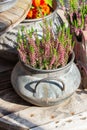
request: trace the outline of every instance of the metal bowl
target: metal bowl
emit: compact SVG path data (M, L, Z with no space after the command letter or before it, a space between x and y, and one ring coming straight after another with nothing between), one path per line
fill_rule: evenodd
M17 0L0 0L0 12L6 11L7 10L14 6Z

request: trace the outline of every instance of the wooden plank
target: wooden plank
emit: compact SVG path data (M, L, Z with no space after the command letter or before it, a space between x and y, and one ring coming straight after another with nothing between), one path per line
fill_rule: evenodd
M71 98L71 99L65 106L65 101L63 106L63 104L59 106L57 105L58 106L46 107L37 107L33 106L21 111L7 115L8 116L2 116L4 117L0 118L0 125L2 125L2 128L7 128L7 126L9 126L7 130L11 130L12 129L17 130L21 129L28 130L29 128L32 129L38 126L44 125L48 123L50 123L55 120L58 120L69 117L73 115L78 114L82 112L87 111L87 100L86 102L87 96L87 90L78 90Z
M9 25L10 27L11 22L12 21L8 20L7 19L0 16L0 32L3 32Z
M11 72L15 64L14 63L10 63L7 61L1 58L0 59L0 91L9 87L10 85L11 87L11 80L10 82Z
M20 8L19 8L16 6L7 11L13 14L17 14L15 15L20 16L24 13L24 9ZM15 10L16 10L16 11L15 12Z
M1 18L0 23L0 35L4 33L10 29L14 27L20 23L20 22L24 20L30 8L31 4L32 1L30 0L25 0L27 1L22 0L18 0L15 6L8 10L0 13L0 20ZM9 26L9 22L9 20L11 22ZM21 13L19 12L20 10L21 8ZM15 12L14 10L15 8ZM3 21L2 19L3 17ZM6 22L7 20L8 22Z
M86 112L78 114L68 118L59 120L56 119L56 120L52 122L42 126L39 126L35 128L29 129L32 130L87 130L87 110Z
M15 23L19 18L19 16L11 13L10 12L6 12L4 13L0 13L0 17L2 17L8 20L9 21L11 21L11 23Z
M28 3L26 3L22 0L19 0L16 5L19 9L20 7L24 10L26 10L27 7L28 9Z
M0 90L0 118L4 116L12 113L17 112L26 108L29 107L29 103L28 103L18 96L13 89L12 86L10 87L7 88L9 89Z
M0 73L2 76L2 72L3 73L9 70L9 71L13 69L13 68L16 63L11 63L13 62L7 61L7 60L0 57Z
M28 107L29 105L30 104L25 102L27 101L22 100L15 92L12 87L11 82L11 73L13 68L15 64L16 63L9 62L1 58L0 59L0 117L1 117L8 114L18 111L22 110Z

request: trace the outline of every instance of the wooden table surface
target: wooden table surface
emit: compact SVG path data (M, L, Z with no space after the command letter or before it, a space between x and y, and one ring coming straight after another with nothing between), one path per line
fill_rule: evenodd
M28 103L18 96L14 90L11 84L10 79L11 72L15 64L8 62L7 61L0 58L0 130L87 130L87 90L82 90L78 89L72 96L72 97L65 102L59 106L58 105L50 107L38 107Z
M0 35L1 35L12 28L17 25L22 21L24 20L30 8L31 4L31 0L17 0L16 4L10 9L1 13L0 14Z

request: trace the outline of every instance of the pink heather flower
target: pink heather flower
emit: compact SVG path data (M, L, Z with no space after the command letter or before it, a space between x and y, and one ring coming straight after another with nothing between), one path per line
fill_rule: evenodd
M52 68L53 63L54 64L56 60L56 56L54 54L50 62L49 67L51 70Z
M48 44L45 44L45 49L44 47L45 51L44 49L45 53L44 55L46 56L44 57L49 57L50 55L50 44L46 43Z
M35 42L32 38L28 37L28 48L30 48L28 51L29 58L31 66L35 66L36 64L36 52L35 52L37 49Z
M34 67L36 63L35 58L35 53L29 53L30 61L31 66L33 66Z
M20 49L18 49L19 54L21 59L25 64L26 62L26 54Z
M24 44L22 43L20 44L19 45L19 49L18 50L20 57L23 62L26 62L26 51L24 47Z
M63 45L59 44L58 50L59 54L59 62L63 67L65 64L65 47L64 49Z

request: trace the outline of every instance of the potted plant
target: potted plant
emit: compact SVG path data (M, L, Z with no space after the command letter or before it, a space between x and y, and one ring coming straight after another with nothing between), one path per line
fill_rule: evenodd
M67 10L63 7L65 6L62 6L65 12L65 15L68 21L71 31L72 35L73 35L73 39L75 42L74 50L75 54L75 60L80 70L82 77L82 85L81 85L84 89L87 85L87 44L86 46L87 42L87 2L84 0L70 0L69 3L69 8ZM61 0L60 1L61 5L64 5L63 1Z
M23 98L29 102L39 106L48 106L55 105L60 103L65 99L72 95L75 90L79 87L81 78L78 69L75 64L74 61L74 56L73 49L74 45L72 39L72 37L70 33L70 29L65 29L64 25L62 28L58 28L58 32L55 36L52 27L50 22L50 26L48 26L48 22L45 22L45 25L41 27L43 31L42 35L38 35L38 32L31 28L31 30L27 30L23 28L22 29L18 34L18 38L17 43L18 41L18 47L17 49L19 53L19 62L14 69L12 73L11 80L13 86L17 93Z

